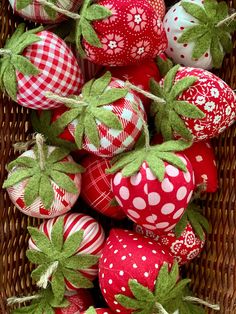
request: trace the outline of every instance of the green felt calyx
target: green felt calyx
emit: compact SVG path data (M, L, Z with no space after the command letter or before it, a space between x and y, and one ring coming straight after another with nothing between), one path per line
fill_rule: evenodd
M209 233L210 231L210 226L208 220L202 215L200 207L196 204L192 203L190 203L185 211L185 212L178 223L175 228L175 233L177 237L180 237L182 233L186 227L188 223L190 223L193 229L202 242L205 238L205 232Z
M153 101L151 107L151 115L154 117L156 130L157 132L162 134L164 140L170 140L174 138L174 134L180 135L183 138L187 140L192 140L192 135L187 127L181 117L184 117L192 119L201 119L205 117L205 114L196 106L186 101L176 100L179 96L196 82L198 78L193 76L188 76L181 79L174 83L175 77L181 65L176 65L168 71L164 79L163 87L153 79L151 79L150 84L150 88L152 93L156 96L166 101L165 103L161 103L157 101Z
M97 4L91 4L92 0L84 0L82 7L80 11L80 19L76 21L75 32L75 40L77 48L81 56L81 57L85 57L85 52L82 45L82 38L83 38L92 46L101 48L103 46L102 45L99 38L92 25L93 21L106 19L112 15L111 11L105 7Z
M125 97L129 90L122 88L113 88L109 86L112 78L110 72L106 72L103 76L96 80L92 79L84 85L82 92L79 96L63 97L58 97L57 95L45 94L52 99L57 99L64 103L70 109L64 113L53 123L53 127L57 130L63 131L66 126L76 119L77 123L75 130L75 141L78 148L81 149L85 135L93 145L98 148L100 145L100 140L97 122L99 122L110 128L117 130L122 130L123 127L117 115L111 111L103 107Z
M179 280L179 270L177 262L175 262L171 270L168 270L168 264L164 263L159 271L155 286L153 292L146 287L137 282L135 279L130 279L128 283L131 291L133 295L133 298L127 296L122 294L119 294L115 296L116 301L124 307L128 309L132 309L134 314L139 313L143 314L158 313L160 314L165 313L173 313L177 310L182 314L204 313L201 307L192 304L184 300L184 296L186 295L186 287L191 280L187 279Z
M25 187L24 195L24 199L26 206L30 206L39 196L45 208L49 210L55 198L52 182L54 182L66 191L70 193L77 194L78 190L73 180L69 176L69 174L76 174L83 171L82 167L74 162L68 161L61 161L68 156L69 152L68 149L56 148L52 151L49 150L49 146L45 145L40 139L42 138L36 136L36 144L33 149L35 159L27 156L21 156L19 157L8 165L8 170L10 171L10 175L4 183L2 188L8 188L17 184L27 179L27 183Z
M32 240L40 251L32 250L31 249L27 250L26 254L29 260L33 263L39 265L31 274L32 278L37 282L41 282L41 286L42 286L50 280L53 294L56 300L60 302L63 299L65 291L65 279L78 288L89 288L93 287L93 283L82 274L79 270L84 270L94 265L98 262L98 256L87 254L76 254L83 240L84 231L82 230L76 232L71 235L64 241L63 237L64 225L63 217L60 217L55 223L52 228L51 235L51 240L41 231L38 228L28 227L28 230L31 236ZM48 269L57 261L57 266L52 273L49 274ZM46 276L47 272L49 277Z
M157 56L156 61L156 63L158 67L159 71L161 75L161 77L164 77L168 72L174 65L171 59L168 58L164 59L160 56Z
M214 68L220 68L225 54L231 52L233 45L230 34L236 30L236 20L228 18L228 8L226 2L218 2L215 0L205 0L203 4L200 5L192 2L181 1L181 5L187 13L197 19L197 23L193 26L186 29L178 40L179 43L187 43L191 42L194 43L194 48L192 54L192 59L197 59L204 55L207 50L210 49Z
M51 287L50 286L46 289L42 289L42 290L38 292L38 298L33 300L30 305L20 308L16 309L11 312L13 314L53 314L55 313L54 309L57 308L64 308L68 307L70 303L64 297L60 302L56 300L53 294Z
M94 307L93 306L89 307L86 311L85 314L96 314L97 313Z
M141 167L144 162L146 162L150 168L155 177L161 182L164 180L165 172L165 166L164 161L169 163L185 172L187 171L186 165L183 162L174 152L182 151L190 147L193 143L180 140L174 141L168 141L161 144L160 145L150 146L148 150L145 148L138 148L130 152L126 152L116 157L112 161L112 167L106 170L107 173L115 173L121 170L122 175L125 177L129 177L137 173Z
M28 6L33 4L34 0L17 0L16 5L16 9L19 10L25 9ZM50 18L53 20L56 18L57 12L45 4L41 6L43 7L43 8ZM57 4L57 0L48 0L49 3ZM38 1L40 5L40 0L38 0Z
M29 47L28 46L41 40L41 38L35 34L43 30L43 27L39 27L25 32L25 24L20 24L17 28L12 37L7 40L5 45L3 49L0 49L0 89L4 90L15 102L17 100L17 96L18 86L17 82L16 71L28 76L31 75L38 75L40 72L27 58L21 55L25 48Z

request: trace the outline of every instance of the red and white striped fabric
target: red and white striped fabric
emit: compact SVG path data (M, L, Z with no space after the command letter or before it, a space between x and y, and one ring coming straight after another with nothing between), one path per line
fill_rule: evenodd
M130 91L125 97L118 100L108 105L101 107L116 114L120 121L123 127L123 131L112 129L106 126L96 119L96 122L100 140L100 146L97 148L91 143L87 137L84 138L83 149L101 157L112 157L125 151L132 149L141 134L143 126L142 120L134 107L135 103L139 109L139 110L146 120L146 115L141 101L139 97L134 92ZM125 82L118 80L113 80L109 85L107 89L114 88L124 88ZM68 129L70 133L74 136L75 130L79 120L74 120L68 125Z
M60 22L67 18L62 14L57 14L55 19L53 20L50 18L46 12L41 4L35 0L33 0L33 3L29 5L25 8L21 10L17 10L16 5L18 0L9 0L10 3L14 11L14 13L19 15L22 17L35 22L46 24L52 24ZM80 0L57 0L55 4L57 6L60 8L64 9L71 12L77 12L80 6L82 1Z
M42 31L37 34L42 40L31 45L24 50L22 55L26 57L33 64L40 70L40 74L33 76L26 76L19 72L16 72L17 76L18 87L17 102L22 106L33 109L40 109L47 110L62 106L62 104L46 98L45 93L47 91L58 94L61 96L66 96L79 93L84 82L81 70L78 65L77 61L72 52L63 40L51 32L47 31Z
M52 218L57 216L62 215L69 211L75 203L79 196L81 188L81 174L79 173L74 175L70 175L70 177L74 182L78 190L78 194L73 194L66 191L58 186L55 182L51 181L52 186L54 190L54 200L50 209L45 209L41 200L39 196L33 203L33 204L27 207L24 201L24 191L29 179L27 179L7 189L9 196L11 200L17 208L25 214L32 217L41 218ZM33 150L29 150L24 153L20 156L27 156L36 159L36 157ZM73 161L72 156L67 156L64 161ZM51 147L50 146L49 150L50 154L55 148ZM17 171L18 167L14 167L12 172Z
M93 218L87 215L80 213L70 213L65 215L64 216L64 241L77 231L82 230L84 231L82 243L78 248L75 255L86 254L95 255L99 257L101 256L102 251L105 241L105 235L103 230L100 224ZM51 235L52 227L59 217L48 220L44 222L40 225L39 229L44 232L47 237L51 240ZM87 269L82 270L84 271L80 271L82 275L86 276L88 279L93 280L97 277L98 271L98 266L97 264ZM78 289L65 279L66 285L66 289L70 291L76 290ZM34 250L39 250L37 246L33 242L31 238L29 240L29 249Z
M81 161L81 165L85 168L85 172L82 175L82 181L81 196L86 203L98 212L110 217L117 219L122 219L126 217L122 209L119 205L117 206L112 206L111 201L115 198L111 190L111 178L114 176L110 174L106 174L106 169L110 168L110 163L109 159L100 158L96 156L88 155Z

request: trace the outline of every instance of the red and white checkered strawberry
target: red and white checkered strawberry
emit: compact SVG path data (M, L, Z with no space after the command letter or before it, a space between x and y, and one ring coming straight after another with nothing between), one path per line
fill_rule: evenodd
M9 0L14 12L24 18L30 20L34 22L46 24L51 24L58 23L64 20L67 17L61 13L59 13L51 8L50 4L52 3L62 9L67 11L76 12L79 8L81 4L81 0L62 0L64 1L58 0L51 2L46 0L40 1L42 0Z
M133 232L126 230L112 229L104 247L102 256L99 262L99 280L101 291L109 307L116 313L128 314L135 313L143 313L147 314L154 313L174 313L178 308L180 313L186 313L186 307L190 313L194 313L195 307L184 300L184 290L189 282L188 278L178 282L179 276L177 262L172 268L173 259L163 246L147 238ZM185 311L181 312L185 306Z
M97 221L91 217L84 214L73 213L47 220L41 224L39 228L27 227L31 237L29 241L29 249L27 252L27 256L30 261L39 266L31 273L32 277L36 282L39 287L45 288L50 281L54 296L60 302L63 298L66 290L71 291L75 291L81 288L89 288L93 287L92 281L96 278L98 271L98 260L102 251L105 239L104 231Z
M106 174L106 169L110 167L110 160L90 155L82 159L81 164L85 169L82 176L82 181L81 196L84 201L91 207L102 214L112 218L118 219L122 219L126 217L126 216L122 209L118 204L119 203L114 202L115 198L111 190L111 180L113 176L109 174Z
M227 3L222 1L219 3L215 0L207 0L203 1L199 0L190 0L178 2L169 10L164 18L164 26L168 39L168 47L166 51L167 55L175 62L187 66L203 68L203 69L220 68L225 54L231 52L233 45L231 37L231 33L236 30L236 23L233 18L229 17Z
M79 92L83 83L83 79L82 74L75 58L71 51L62 39L51 32L47 31L43 31L41 27L24 32L25 28L24 24L20 24L15 32L12 36L6 43L4 47L0 52L0 86L10 97L21 105L28 108L35 109L50 109L61 106L62 104L46 98L45 91L57 92L64 96L73 94Z
M8 165L9 174L2 187L7 189L8 193L11 200L18 209L29 216L40 218L51 218L68 212L75 203L79 196L81 187L81 175L82 167L75 163L70 155L68 150L45 145L42 140L39 134L36 137L36 144L34 148L25 152Z
M201 141L218 135L228 127L234 123L236 110L236 96L233 90L222 80L213 74L205 70L201 69L186 67L181 67L177 65L170 70L165 77L159 84L152 80L151 87L152 94L156 95L158 98L152 102L151 112L155 120L155 124L157 132L162 134L164 140L168 140L174 137L181 137L188 140Z
M83 312L80 313L83 314L110 314L114 313L114 312L107 308L98 308L90 307L87 311Z
M187 157L182 154L173 152L183 150L190 145L180 140L181 141L172 141L166 142L160 145L148 147L148 149L138 149L133 152L124 154L112 167L108 172L116 173L112 181L112 190L117 201L129 218L133 221L152 231L156 234L160 234L165 233L173 229L180 219L190 200L194 189L194 176L192 167Z
M62 133L67 128L73 137L76 144L79 149L83 149L96 155L104 157L110 157L131 149L141 135L142 123L142 118L145 114L142 103L138 96L133 92L128 92L123 81L112 78L110 72L106 72L103 76L96 80L92 80L85 84L80 95L67 98L49 94L48 97L55 99L60 99L69 109L60 116L50 127L54 128Z

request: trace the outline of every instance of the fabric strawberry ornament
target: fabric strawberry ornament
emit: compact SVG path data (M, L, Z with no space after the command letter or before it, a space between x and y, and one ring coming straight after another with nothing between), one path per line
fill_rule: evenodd
M114 195L111 190L111 180L113 176L109 174L106 174L106 169L110 168L110 163L109 159L105 159L94 156L89 155L82 159L81 163L85 170L82 177L82 181L81 196L84 201L91 207L102 214L112 218L118 219L122 219L126 217L126 216L121 207L115 201Z
M150 314L151 313L174 313L178 308L178 313L182 314L189 313L204 313L203 309L186 301L190 299L186 295L186 285L191 281L188 279L179 280L179 275L177 263L173 265L173 259L162 245L135 233L126 230L112 229L103 250L103 254L99 262L99 280L102 293L108 305L114 312L123 314L136 313Z
M181 1L175 4L167 13L164 19L164 28L165 28L168 40L168 47L166 51L167 55L172 58L175 63L179 63L186 66L198 67L203 69L220 68L225 54L231 52L233 45L231 35L236 29L236 23L234 19L236 15L235 13L229 16L227 4L222 1L218 3L216 0L193 0L189 1Z
M66 215L48 220L41 224L39 228L27 227L31 237L29 241L29 249L27 252L27 256L30 261L39 266L30 274L39 287L46 288L50 281L55 299L61 301L66 290L73 291L82 288L89 288L93 287L92 280L96 279L98 268L97 263L102 251L105 238L103 229L92 217L82 214L66 214Z
M8 193L11 200L18 209L29 216L40 218L50 218L67 213L75 203L79 196L81 187L81 175L82 167L74 162L68 150L45 145L43 137L38 133L36 136L36 144L32 149L25 152L8 165L9 174L2 187L7 189Z
M163 0L147 0L149 3L155 10L157 14L161 19L162 21L165 15L166 10L165 1Z
M35 22L40 23L47 24L51 24L58 23L64 20L67 17L63 13L64 9L65 10L72 12L77 12L81 4L81 0L75 0L71 1L67 0L62 2L60 1L35 0L9 0L14 12L22 17ZM58 7L60 9L54 8L54 6Z
M110 72L106 72L103 76L96 80L92 80L85 84L79 96L62 97L48 93L47 97L62 101L69 109L60 116L50 127L60 129L61 133L67 128L73 137L78 149L83 149L96 155L103 157L111 157L132 148L140 136L142 127L142 118L145 114L142 103L138 96L133 91L129 92L124 88L125 82L112 78Z
M87 311L80 313L83 314L110 314L115 313L110 310L111 309L105 308L98 308L90 307Z
M72 53L63 40L51 32L45 30L41 27L31 30L25 32L25 24L20 24L10 39L8 39L3 49L0 50L0 88L6 92L12 99L22 106L33 109L50 109L61 106L62 104L46 98L45 91L57 92L64 96L79 92L83 83L83 79L82 74L75 58Z

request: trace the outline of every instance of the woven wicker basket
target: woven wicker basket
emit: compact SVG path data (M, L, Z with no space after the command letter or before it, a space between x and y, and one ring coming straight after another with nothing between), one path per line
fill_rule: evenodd
M234 125L218 139L213 141L217 157L220 186L218 192L209 196L204 202L205 213L212 223L212 232L209 236L206 247L200 258L196 260L186 268L188 276L192 278L194 290L197 296L219 303L221 307L220 313L236 313L236 156L236 129ZM27 225L37 225L39 221L22 214L12 204L5 191L1 189L0 196L0 313L7 314L6 298L10 296L28 295L32 292L33 288L30 278L32 267L28 262L25 253L28 240ZM4 95L0 95L0 149L1 153L0 168L1 185L6 176L5 165L14 158L12 143L26 140L30 130L30 126L28 122L29 112L24 108L13 103ZM1 0L0 5L0 48L4 45L6 38L13 32L18 21L13 15L7 0ZM232 88L236 89L236 40L234 50L231 55L226 57L222 69L219 74ZM236 0L226 0L232 8L236 8Z

